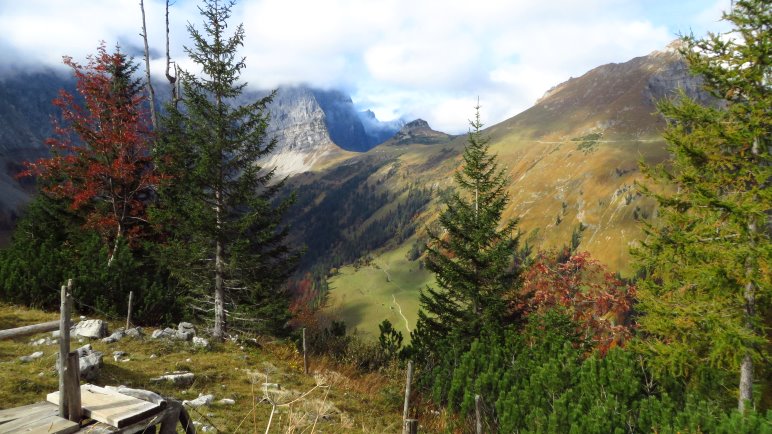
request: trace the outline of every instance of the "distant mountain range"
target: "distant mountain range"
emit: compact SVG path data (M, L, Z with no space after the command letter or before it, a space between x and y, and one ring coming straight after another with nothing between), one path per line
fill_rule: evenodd
M297 87L280 87L270 107L271 120L268 133L278 139L277 149L263 164L277 167L277 174L284 175L300 173L346 156L349 152L364 152L393 136L404 125L403 121L379 122L372 111L358 111L349 96L337 90L321 90L297 85ZM51 102L62 88L74 92L74 80L60 71L44 69L33 73L20 72L0 78L0 246L6 241L14 221L33 190L31 183L16 179L24 161L32 161L48 155L43 142L52 134L51 117L58 115ZM249 91L242 98L247 102L268 94L264 91ZM155 86L161 100L166 92L165 86Z
M639 168L640 160L652 165L667 161L669 155L662 134L666 122L656 111L657 100L677 97L679 91L709 104L710 97L702 91L699 77L692 76L674 46L623 63L603 65L550 89L533 107L484 131L501 167L509 179L508 193L511 199L503 216L518 219L523 242L535 249L558 248L579 241L578 251L588 251L612 270L629 276L632 270L629 251L643 236L641 220L656 220L656 205L637 191L636 182L646 182ZM423 121L408 124L390 140L365 153L355 154L325 169L293 176L291 184L299 193L297 209L292 213L296 239L309 247L304 266L332 270L328 311L354 328L377 335L377 322L387 318L394 324L416 324L418 290L432 283L433 275L420 264L427 227L436 227L438 214L443 210L442 199L454 186L453 173L459 169L466 136L453 137L435 133ZM486 117L484 100L481 115Z
M638 220L654 217L654 205L637 194L634 184L642 179L637 161L662 162L668 156L661 135L665 120L656 114L656 100L676 95L678 89L707 102L698 78L691 76L673 46L623 63L604 65L552 88L531 108L484 131L491 137L491 146L511 180L510 192L512 200L505 215L518 218L532 242L544 247L564 245L581 224L582 247L618 271L628 267L628 247L641 236ZM435 220L440 196L452 186L452 174L458 167L465 139L433 130L424 120L379 122L371 111L357 111L350 97L339 91L297 87L281 87L269 108L271 115L270 134L279 140L275 153L261 165L275 166L281 175L292 175L291 186L303 191L290 219L296 223L296 241L310 245L305 265L311 267L318 258L326 258L325 266L341 266L371 252L385 251L418 242L426 225ZM50 70L33 74L19 74L0 79L0 232L7 235L32 189L14 178L22 162L46 155L42 143L51 132L50 117L55 113L50 102L60 87L72 89L73 81ZM243 96L251 101L267 93L253 91Z

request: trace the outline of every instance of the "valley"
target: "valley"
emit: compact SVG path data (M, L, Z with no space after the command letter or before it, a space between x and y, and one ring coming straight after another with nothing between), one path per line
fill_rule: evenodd
M426 240L426 228L432 224L441 210L440 200L453 186L453 173L458 169L466 138L435 131L426 121L380 123L370 111L358 112L349 97L340 92L298 87L281 87L269 108L272 121L267 132L278 140L276 149L262 164L277 167L277 176L288 177L286 191L295 191L298 199L287 219L293 244L308 248L302 259L300 274L311 271L321 277L330 274L327 312L340 316L350 328L372 336L383 318L395 324L415 323L418 291L431 281L430 273L419 268L420 255L408 261L405 254ZM643 179L638 167L640 160L652 165L666 160L667 152L660 136L664 123L655 113L655 101L683 89L692 97L706 99L672 47L624 63L601 66L552 88L533 107L508 120L486 128L492 150L509 179L508 193L511 200L503 217L519 219L520 242L536 249L556 249L580 239L579 248L623 275L630 275L629 250L642 236L640 221L655 217L654 203L641 197L635 185ZM25 139L40 144L51 130L41 115L24 133L5 130L1 157L6 163L2 177L4 229L6 239L31 189L12 178L20 163L43 148L24 144ZM29 87L15 92L24 96L35 91L39 78L17 82ZM5 113L17 113L15 98L5 101ZM48 72L47 83L67 83L54 72ZM257 98L266 92L246 93L241 99ZM404 320L395 310L397 302L403 308ZM386 268L392 277L391 283L383 275ZM49 91L40 97L53 97Z

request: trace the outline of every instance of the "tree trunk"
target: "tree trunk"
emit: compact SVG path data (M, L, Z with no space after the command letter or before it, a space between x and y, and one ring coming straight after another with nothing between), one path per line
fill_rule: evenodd
M172 63L170 55L169 18L169 0L166 0L166 16L165 14L166 22L166 70L165 75L171 86L171 101L176 109L179 99L179 95L177 83L177 80L178 75L175 63L174 72L176 73L172 76L170 73Z
M738 409L742 414L745 409L746 402L752 402L753 368L753 362L750 350L746 350L740 369L740 378L738 404ZM745 307L745 326L753 333L753 318L755 314L755 287L752 279L753 273L753 264L749 257L746 266L746 274L748 278L744 291ZM754 244L754 239L757 229L755 222L751 222L748 226L749 232L751 239L751 244Z
M116 237L113 246L112 250L110 253L108 260L108 267L110 267L114 261L115 255L119 246L119 243L122 236L122 225L119 224L118 227Z
M147 88L148 90L152 125L154 130L157 130L158 122L155 104L155 99L154 90L151 81L149 57L149 49L147 35L145 13L144 4L144 0L140 0L140 4L142 16L142 35L144 43L144 52L146 71Z
M753 362L750 350L746 350L746 352L741 363L740 372L740 378L738 404L738 410L742 413L745 409L746 402L752 402L753 368ZM745 327L754 333L753 319L755 312L755 286L753 281L754 265L751 257L748 257L746 264L746 276L748 280L745 286L744 293L745 309L744 313L745 319ZM749 241L750 246L755 248L755 239L758 230L756 222L752 216L748 225ZM754 157L759 157L761 146L761 141L758 137L754 137L751 151Z
M221 236L221 214L222 210L221 205L221 191L216 191L216 224L217 226L215 260L215 292L214 296L215 310L215 316L213 336L218 339L223 339L226 325L225 322L223 274L224 276L223 249L223 242Z

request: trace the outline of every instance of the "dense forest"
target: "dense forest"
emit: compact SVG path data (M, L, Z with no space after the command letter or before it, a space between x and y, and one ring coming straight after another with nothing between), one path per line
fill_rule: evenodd
M703 105L683 94L660 102L658 109L668 122L664 134L671 160L659 166L640 165L648 179L636 191L657 203L656 218L640 219L647 236L633 250L635 276L626 280L578 248L581 229L559 250L537 251L521 238L517 219L503 219L510 180L491 153L477 107L451 190L425 189L411 183L393 192L367 180L391 161L375 156L357 161L367 170L340 164L315 183L285 182L259 163L277 144L266 132L271 95L245 104L240 73L247 66L238 54L245 28L228 24L233 3L205 0L201 9L203 26L188 25L193 45L185 49L202 74L181 71L170 79L174 96L156 113L149 82L137 78L138 64L123 52L100 44L84 65L66 57L78 84L74 92L63 91L53 102L62 112L47 143L51 156L26 165L23 175L34 179L39 191L16 226L11 244L0 252L0 300L43 308L57 307L61 282L76 275L75 297L79 311L114 317L126 309L128 290L134 291L137 322L151 325L194 317L221 340L231 333L256 333L297 340L300 327L309 330L311 351L368 372L416 363L416 411L442 414L430 429L449 432L562 432L583 433L706 432L745 433L772 432L769 349L772 244L770 238L772 100L770 96L772 6L762 0L738 0L724 17L733 31L704 37L683 36L681 54L719 104ZM403 335L384 320L377 343L347 334L346 325L320 313L330 271L363 260L380 247L405 242L419 230L417 216L435 199L443 209L408 254L436 275L436 285L421 291L419 320L406 346Z

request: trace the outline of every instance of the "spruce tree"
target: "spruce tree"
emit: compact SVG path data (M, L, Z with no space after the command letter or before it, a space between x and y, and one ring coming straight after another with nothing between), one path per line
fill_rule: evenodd
M446 208L439 218L440 232L430 234L430 241L427 247L426 265L436 276L438 288L427 287L420 295L419 320L412 336L413 347L420 352L436 353L439 349L437 343L451 337L450 345L458 349L465 349L479 333L484 324L500 324L505 314L505 305L502 295L514 275L512 264L519 237L514 234L517 221L512 219L502 223L502 214L509 200L506 189L508 179L489 150L489 140L482 132L478 105L474 120L470 121L470 128L463 156L463 167L453 176L458 188L443 201Z
M298 256L283 243L287 231L280 223L281 216L290 204L290 199L275 203L274 197L283 182L273 182L274 171L260 166L259 161L273 150L276 142L267 137L268 114L265 107L273 100L271 95L248 104L238 104L247 83L238 81L245 64L236 52L243 45L244 29L240 24L230 36L226 35L233 2L206 0L200 11L205 20L203 31L187 26L194 44L185 51L203 72L200 76L187 72L182 73L181 107L169 106L159 147L159 163L170 181L162 191L163 202L158 211L171 234L168 257L177 277L195 292L194 300L205 303L191 303L198 311L213 312L213 336L222 338L226 330L226 318L241 322L245 328L273 331L281 329L288 318L288 298L279 288L293 268Z
M732 11L723 17L734 26L730 33L710 34L705 38L683 37L682 53L693 72L702 76L706 88L718 101L712 106L702 106L684 95L660 103L659 108L668 121L665 137L673 157L668 165L643 168L658 184L658 188L643 189L658 201L659 222L646 228L647 236L641 247L634 252L644 277L639 283L640 325L646 339L643 349L651 355L653 367L675 372L694 383L709 369L717 367L739 378L738 408L742 411L752 395L754 363L767 360L769 341L763 316L768 311L770 296L770 246L769 217L772 213L770 138L772 123L770 88L772 57L772 8L767 0L736 1Z

